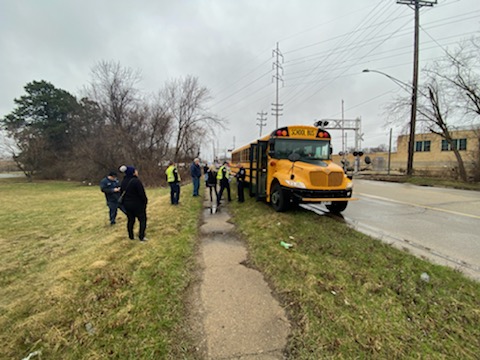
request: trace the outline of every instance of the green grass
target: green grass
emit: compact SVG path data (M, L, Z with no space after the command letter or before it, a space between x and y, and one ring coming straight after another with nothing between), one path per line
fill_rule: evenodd
M287 351L290 359L317 359L321 358L350 359L478 359L480 346L480 284L466 278L456 271L429 263L359 233L347 227L342 223L326 216L319 216L301 209L287 213L275 213L268 205L249 200L244 204L232 204L233 221L248 243L250 263L264 273L291 319L293 328ZM295 244L292 249L286 250L278 244L281 240ZM423 272L430 274L430 282L423 282L420 277Z
M0 221L0 359L19 359L38 349L44 359L140 359L193 358L192 340L186 331L188 327L185 295L193 274L197 231L200 218L201 200L187 196L181 197L181 206L170 207L168 189L146 189L149 199L147 237L151 240L146 244L128 240L125 215L119 213L116 227L109 226L108 212L103 195L97 186L87 187L72 183L46 182L29 183L17 180L0 181L1 198Z
M127 240L125 216L119 213L119 222L113 229L109 224L104 197L97 186L90 187L64 182L43 182L29 183L17 180L2 180L0 184L1 207L0 214L0 359L20 359L37 350L41 350L43 359L195 359L196 334L190 333L191 326L188 309L190 296L189 284L197 280L195 254L203 199L189 196L189 187L183 188L180 207L170 207L168 189L146 189L149 199L147 237L151 240L146 244ZM263 272L293 322L287 350L290 359L444 359L477 359L480 346L480 284L466 278L456 271L424 261L356 232L337 220L301 210L277 214L268 205L248 199L243 205L233 201L229 206L238 230L249 248L249 263ZM293 243L293 249L287 250L278 244L282 240ZM424 271L431 276L428 284L419 278Z
M407 182L415 185L426 186L436 186L459 189L480 191L480 183L469 182L465 182L458 180L448 179L444 179L429 177L411 176L413 177L406 177L405 182Z

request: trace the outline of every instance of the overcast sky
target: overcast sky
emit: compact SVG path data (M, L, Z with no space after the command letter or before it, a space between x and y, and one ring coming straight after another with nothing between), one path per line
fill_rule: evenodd
M279 103L283 104L283 115L279 119L279 126L294 124L313 124L314 120L330 118L342 119L342 99L345 119L362 118L363 148L388 143L388 130L385 126L385 105L405 90L383 75L361 72L366 68L382 71L404 82L411 82L412 76L414 11L407 5L396 4L396 0L170 0L81 0L0 0L0 117L8 114L14 107L13 99L22 96L25 84L34 80L44 80L77 96L89 81L92 67L101 60L119 62L122 66L140 70L142 74L140 89L146 93L156 93L167 81L189 75L198 77L201 85L209 88L214 98L209 105L212 111L228 121L227 130L221 133L215 147L228 148L242 145L258 137L257 112L268 112L264 133L274 130L275 120L271 108L276 99L272 53L278 41L283 58L283 81L279 94ZM444 49L453 49L459 41L480 34L480 0L439 0L437 5L420 9L421 33L420 68L444 54ZM331 131L336 152L341 150L341 131ZM353 146L353 133L347 132L347 146ZM401 131L394 128L394 137ZM202 154L208 159L212 154Z

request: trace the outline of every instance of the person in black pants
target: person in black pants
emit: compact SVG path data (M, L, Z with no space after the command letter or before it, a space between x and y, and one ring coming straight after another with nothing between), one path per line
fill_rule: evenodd
M242 203L244 202L244 185L246 172L245 169L242 164L238 164L238 171L235 176L237 180L237 185L238 201Z
M146 209L148 201L143 184L138 177L138 172L133 166L128 166L125 171L125 177L122 182L121 187L121 193L124 193L123 204L126 210L128 220L127 223L127 227L128 235L131 240L134 240L134 234L133 230L136 218L137 220L138 218L140 227L139 230L139 239L143 242L147 240L145 237L145 233L147 225L147 220Z
M218 193L217 202L217 206L220 206L221 201L223 192L226 188L227 192L228 198L229 203L231 201L230 184L230 172L228 164L229 163L225 161L221 167L220 168L217 174L217 180L219 180L220 185L220 189Z
M206 184L207 188L209 188L210 198L210 199L213 203L213 196L212 192L214 191L216 196L215 199L219 198L218 197L217 186L217 176L216 169L214 165L211 165L209 169L205 172Z

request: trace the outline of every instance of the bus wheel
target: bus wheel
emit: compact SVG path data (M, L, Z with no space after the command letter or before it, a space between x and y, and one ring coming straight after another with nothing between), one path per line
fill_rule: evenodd
M346 201L333 201L330 205L326 205L326 208L332 213L339 213L345 210L348 204L348 202Z
M278 183L276 183L273 187L272 192L270 197L272 205L275 211L280 212L286 211L288 203L288 199L284 192Z

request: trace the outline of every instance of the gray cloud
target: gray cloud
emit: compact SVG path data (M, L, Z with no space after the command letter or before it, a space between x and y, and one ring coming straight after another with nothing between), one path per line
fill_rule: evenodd
M397 4L394 0L345 0L341 2L304 0L292 1L240 0L236 1L216 0L146 1L106 0L102 1L23 0L25 1L0 1L0 117L13 110L13 99L22 95L24 85L33 80L45 80L76 95L89 82L91 67L101 60L118 61L123 66L141 70L144 78L139 87L148 94L158 91L166 81L190 74L198 77L202 85L207 86L215 96L211 108L229 121L229 130L224 132L219 147L231 147L235 135L236 145L244 144L259 135L256 123L257 111L269 111L267 130L273 130L274 118L270 115L271 104L274 100L274 84L272 80L272 52L278 40L284 56L284 86L280 91L280 102L284 104L284 114L279 124L311 123L316 119L330 117L341 118L341 101L345 100L345 118L362 117L366 147L387 143L388 129L384 129L384 106L403 90L379 74L361 74L363 68L382 70L406 82L410 81L412 72L413 11L406 6ZM436 7L421 10L422 34L421 66L444 53L441 47L453 47L455 43L477 32L480 6L477 0L440 0ZM338 148L340 134L334 134Z

